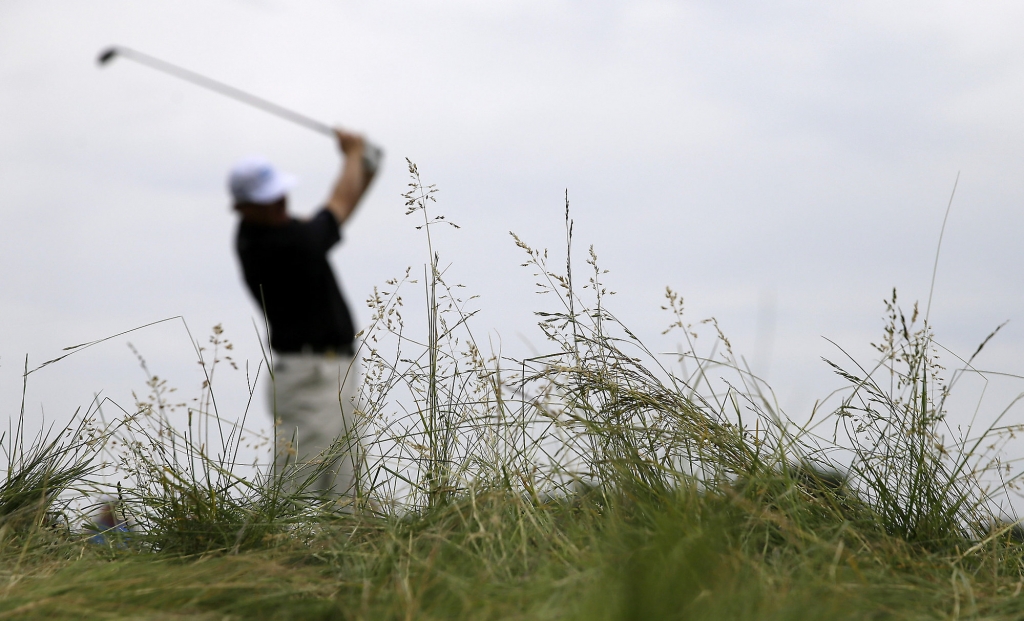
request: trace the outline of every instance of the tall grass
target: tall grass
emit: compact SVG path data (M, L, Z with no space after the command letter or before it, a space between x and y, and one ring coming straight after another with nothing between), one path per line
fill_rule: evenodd
M137 525L123 547L106 551L131 572L145 559L199 558L195 564L163 564L159 570L181 590L139 590L130 580L97 570L95 546L78 548L79 564L54 569L67 583L82 584L73 568L97 577L100 596L70 600L45 580L0 595L0 616L10 611L75 612L154 610L270 618L534 618L627 619L716 618L1018 618L1023 613L1024 555L1013 523L1000 523L999 504L1015 481L998 452L1018 429L999 420L984 429L961 431L948 423L947 397L986 343L954 370L940 367L930 325L902 312L894 294L887 302L876 361L829 363L846 385L834 403L799 425L779 410L768 387L747 371L716 321L690 322L679 294L666 290L667 330L684 341L682 353L671 359L654 353L615 317L595 248L585 253L583 276L574 258L572 218L565 200L565 263L514 235L546 306L537 313L547 351L517 362L487 351L476 338L474 300L454 284L430 229L450 225L436 210L436 190L410 161L406 211L424 233L427 257L420 282L408 270L370 295L371 323L361 337L359 355L366 370L358 405L362 463L355 511L344 510L304 490L354 439L342 438L315 461L274 471L271 461L241 464L242 438L253 438L246 413L221 413L213 390L216 365L231 365L230 344L218 328L205 345L194 344L206 378L195 405L175 404L167 384L140 359L150 392L118 421L119 467L130 481L121 488L121 503ZM84 474L53 455L89 455L97 446L85 443L70 454L52 442L44 452L59 465L24 489L45 490L59 471L62 490ZM402 297L411 286L422 287L425 308L410 315ZM231 567L244 567L255 574L294 578L246 583ZM249 383L251 401L262 365Z
M16 419L10 419L8 429L0 435L0 449L4 454L6 465L0 491L0 530L62 522L67 526L69 519L61 502L62 495L73 487L85 485L87 478L98 470L100 466L96 459L100 448L111 433L111 429L98 426L92 407L86 413L76 412L69 424L55 434L52 426L48 428L44 426L31 438L26 432L25 397L29 370L26 356L21 408Z
M1009 407L988 427L976 432L972 424L962 431L948 424L946 405L952 387L999 329L988 336L961 368L953 371L949 384L942 378L946 370L937 363L937 347L927 321L918 326L919 315L916 305L909 317L898 307L896 290L885 303L886 322L882 340L874 346L881 356L871 370L859 365L852 373L829 361L836 372L850 383L851 389L835 411L835 423L845 436L844 446L851 450L850 477L864 501L871 507L885 531L909 542L942 547L983 536L997 512L995 504L1013 488L1019 475L1010 473L1004 460L989 445L1001 445L1020 427L1000 425Z
M206 345L193 342L204 376L200 394L193 404L171 402L172 391L165 380L150 372L146 361L138 354L140 365L146 374L149 394L136 400L134 412L126 412L116 437L121 441L120 468L133 482L118 493L125 512L137 526L136 540L143 546L160 551L188 554L228 550L236 552L266 545L285 532L296 537L310 528L329 500L310 490L334 460L328 457L304 463L289 463L278 469L272 461L245 463L239 460L243 447L270 449L273 441L246 427L248 413L265 360L260 362L251 378L246 408L239 418L230 422L221 416L214 389L214 379L218 366L226 363L238 370L230 355L233 346L219 325L214 327ZM327 453L339 452L346 440L340 437ZM184 411L185 423L182 427L180 409Z

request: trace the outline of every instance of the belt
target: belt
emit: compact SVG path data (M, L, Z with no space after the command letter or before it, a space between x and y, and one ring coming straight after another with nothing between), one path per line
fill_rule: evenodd
M342 356L351 357L355 356L355 349L352 343L340 347L326 346L316 346L305 344L300 347L297 353L310 354L310 353L321 354L330 357Z

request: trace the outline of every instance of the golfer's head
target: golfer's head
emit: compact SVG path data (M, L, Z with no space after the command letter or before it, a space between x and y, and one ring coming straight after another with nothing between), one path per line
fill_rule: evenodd
M286 197L287 193L295 183L295 177L277 170L269 161L260 157L249 157L239 161L232 167L229 177L229 188L235 203L236 209L246 206L267 206L279 203Z

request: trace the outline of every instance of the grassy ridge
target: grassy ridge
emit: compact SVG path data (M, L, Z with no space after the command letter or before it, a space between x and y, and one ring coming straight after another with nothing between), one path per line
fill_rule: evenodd
M957 563L955 555L927 552L881 533L870 537L843 523L821 523L818 533L803 531L784 516L752 501L687 492L656 500L627 497L612 500L589 497L538 506L497 492L483 492L411 520L393 521L365 518L337 518L302 545L287 537L268 543L266 549L235 554L213 553L187 558L74 543L40 534L34 542L8 541L2 558L8 585L0 602L0 614L12 618L136 618L397 619L500 618L635 619L741 619L1018 618L1024 609L1019 593L1018 555L995 564L993 552Z
M902 312L893 293L874 365L832 365L848 385L832 410L798 426L774 408L767 389L741 366L714 320L693 327L684 317L681 298L668 290L666 306L686 347L678 368L668 368L609 313L596 255L591 248L583 287L567 261L563 270L549 267L548 255L515 238L552 306L538 314L550 351L513 365L482 355L469 324L473 313L445 280L429 229L448 222L427 212L434 193L410 162L409 214L422 217L430 259L425 271L427 333L414 339L402 318L400 288L411 279L396 279L372 296L373 323L364 338L362 489L356 503L343 507L307 492L308 482L352 445L343 437L320 462L255 474L237 467L245 424L225 424L213 394L214 367L230 346L218 330L197 354L207 374L201 397L176 420L165 382L152 375L149 396L109 427L32 441L11 435L5 486L0 491L0 618L421 619L1016 619L1024 616L1022 528L1000 520L996 505L1016 479L1006 475L998 448L1020 428L998 422L983 430L950 428L944 405L960 374L936 365L930 326ZM85 483L101 450L117 444L118 470L131 480L118 490L118 510L137 525L130 533L107 533L102 544L55 518L60 500ZM713 354L699 356L695 342L700 329L713 330ZM572 225L566 208L566 243L572 256Z

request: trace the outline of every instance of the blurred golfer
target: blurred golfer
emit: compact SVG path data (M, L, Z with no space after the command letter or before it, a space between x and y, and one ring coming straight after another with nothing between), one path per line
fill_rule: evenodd
M358 426L353 413L357 387L358 366L354 356L355 331L351 315L327 258L327 252L341 240L340 229L356 208L374 176L381 152L357 135L335 129L344 164L326 205L308 219L296 219L288 213L287 193L296 180L259 157L240 160L230 172L229 185L235 209L241 216L235 243L247 286L269 321L269 337L274 363L269 401L275 418L276 444L275 464L279 471L285 465L322 459L324 450L331 449L328 466L310 490L338 496L354 496L360 448Z

